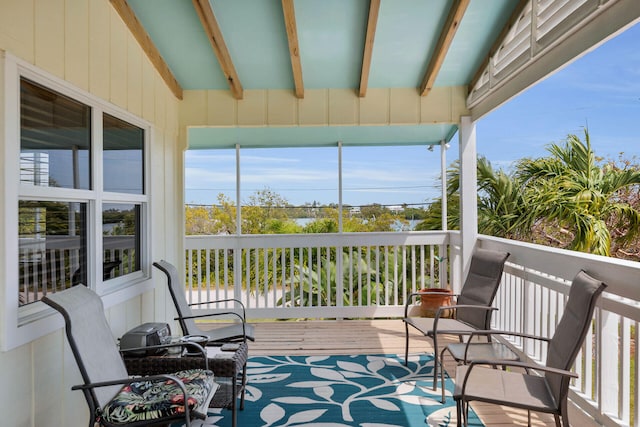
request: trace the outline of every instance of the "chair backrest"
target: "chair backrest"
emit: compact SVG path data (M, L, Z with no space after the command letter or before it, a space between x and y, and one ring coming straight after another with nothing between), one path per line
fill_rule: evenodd
M106 318L102 301L96 293L84 286L80 285L58 292L48 294L41 300L62 314L65 321L65 329L69 344L81 374L84 384L120 379L128 377L127 369L119 352L117 344ZM83 390L91 411L94 411L96 407L101 408L112 399L122 386L113 386L96 388L95 390Z
M172 264L164 260L159 261L152 264L167 275L167 284L178 315L178 319L183 335L198 334L198 329L193 319L184 319L185 316L191 316L192 312L186 299L185 289L179 277L178 269Z
M568 370L572 367L589 328L590 328L597 300L607 285L600 281L593 278L583 271L580 271L573 280L564 312L548 345L546 364L549 367ZM560 402L565 398L568 391L568 380L563 381L563 376L547 373L545 376L556 401Z
M476 248L472 256L469 271L465 282L457 299L457 304L461 305L466 304L488 306L492 304L501 281L506 260L510 254L508 252L498 251L480 248ZM491 311L473 309L457 309L456 318L479 329L490 329Z

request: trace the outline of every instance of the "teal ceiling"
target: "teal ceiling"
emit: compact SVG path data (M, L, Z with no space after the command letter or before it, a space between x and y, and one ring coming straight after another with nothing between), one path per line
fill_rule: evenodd
M370 0L294 0L303 81L305 89L350 88L357 90L359 86ZM244 89L295 89L281 0L209 0L241 83ZM381 0L370 69L368 88L419 88L446 21L453 0ZM131 7L181 86L184 90L229 89L191 0L128 0ZM513 0L471 0L460 24L435 81L435 86L453 86L468 85L519 1ZM434 136L426 143L436 143L453 134L448 126L423 125L423 133ZM400 125L396 137L389 132L390 144L409 138L405 143L413 143L413 134Z
M242 147L254 148L263 147L301 147L336 146L339 140L344 146L389 145L429 145L442 140L449 140L456 130L456 125L440 125L372 126L350 126L294 127L280 128L276 127L258 128L254 127L220 128L215 129L194 127L189 129L189 149L234 148L237 143Z

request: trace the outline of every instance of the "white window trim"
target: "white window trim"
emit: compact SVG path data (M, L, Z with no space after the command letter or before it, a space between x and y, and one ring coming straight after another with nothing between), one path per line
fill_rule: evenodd
M47 199L52 198L82 201L89 204L88 225L88 240L91 246L88 258L89 270L95 276L91 282L96 284L96 292L102 296L106 308L122 303L153 288L150 278L151 236L151 209L149 209L151 189L150 168L150 150L152 138L152 124L75 86L0 49L0 135L1 140L0 157L3 167L0 173L0 203L3 219L0 223L0 238L4 244L0 254L0 328L0 347L3 352L28 343L62 327L63 319L43 303L38 302L19 307L18 296L18 252L16 247L18 240L18 202L20 198ZM93 190L78 190L24 185L19 182L20 134L20 81L22 77L26 78L90 106L92 110L92 178ZM102 192L102 116L104 112L144 129L145 195L126 195ZM117 202L138 203L142 204L141 270L103 283L96 267L100 264L102 255L102 233L98 223L103 202Z

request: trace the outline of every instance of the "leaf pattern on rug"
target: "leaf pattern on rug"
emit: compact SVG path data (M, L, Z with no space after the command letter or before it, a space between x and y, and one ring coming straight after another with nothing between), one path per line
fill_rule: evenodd
M446 401L444 405L440 402L441 389L433 390L431 376L434 362L430 354L410 355L408 366L404 366L404 357L393 355L323 356L254 356L249 359L247 367L248 379L245 409L238 412L238 425L244 427L442 427L456 425L456 409L450 391L446 390ZM212 408L206 421L202 422L203 427L230 427L230 411ZM470 412L470 426L483 426L475 415ZM451 389L453 385L447 377L447 389Z

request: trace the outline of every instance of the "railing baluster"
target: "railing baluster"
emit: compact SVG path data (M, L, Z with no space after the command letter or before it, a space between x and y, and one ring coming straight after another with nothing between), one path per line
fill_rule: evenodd
M327 300L326 305L331 307L332 303L331 298L331 293L330 262L326 262L324 266L325 273L327 280L325 281L321 280L322 274L321 276L322 264L321 260L322 258L322 247L316 248L317 258L316 262L317 266L318 278L318 290L323 286L327 286L328 289L326 289ZM322 301L321 296L322 292L317 292L317 306L322 306ZM327 254L326 259L328 261L330 261L329 248L324 248ZM336 291L337 289L337 282L338 278L336 276ZM310 253L312 250L310 248Z
M602 408L603 412L618 414L618 405L617 400L619 385L619 359L618 355L619 343L619 338L620 316L616 314L606 311L602 311L602 331L601 338L602 342L601 349L601 361L607 360L609 363L600 363L602 369L598 378L601 383L601 388L602 392L600 398L602 402Z
M630 322L628 318L624 317L621 320L621 330L620 345L621 349L620 354L620 369L619 380L621 385L619 388L619 415L621 419L629 424L630 418L631 378L631 367L630 363L631 351Z
M384 276L386 281L388 282L389 280L389 248L386 244L384 247L384 255L385 253L384 260ZM405 288L405 296L406 294L406 284L402 284ZM397 282L393 280L393 283L397 284Z
M640 322L635 321L633 324L634 329L633 338L634 340L632 350L633 350L632 357L635 369L633 371L631 376L633 383L633 391L632 402L634 410L632 414L633 416L633 426L638 427L640 424L640 402L639 398L640 394L640 386L639 382L640 378L640 358L638 352L638 345L640 338Z
M430 245L429 266L429 273L430 277L429 284L430 288L435 286L434 267L435 256L434 255L434 246Z

